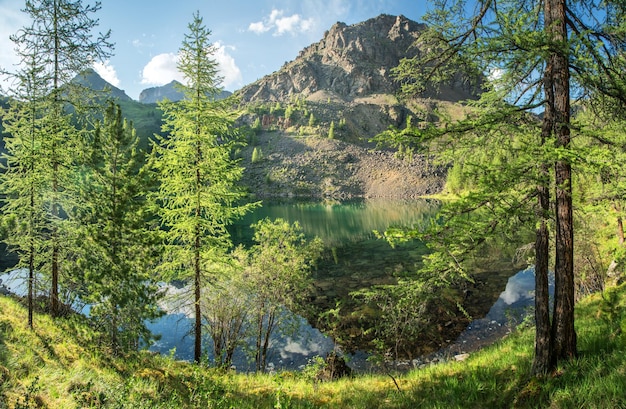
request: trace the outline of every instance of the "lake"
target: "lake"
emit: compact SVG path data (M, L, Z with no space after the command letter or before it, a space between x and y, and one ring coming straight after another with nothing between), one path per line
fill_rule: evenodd
M387 200L324 201L281 200L265 201L263 205L236 222L230 229L234 244L251 245L253 231L250 225L265 218L275 219L280 218L292 223L297 221L308 238L319 237L324 242L325 250L313 275L315 291L314 303L319 312L334 306L336 298L348 297L348 292L378 284L394 283L395 275L419 263L426 247L416 242L399 245L393 248L384 240L379 239L374 231L384 232L390 226L412 226L429 223L439 208L439 202L432 200ZM300 325L295 336L278 336L273 339L269 359L275 368L297 368L308 363L314 356L323 356L334 348L333 341L311 325L306 319L299 317ZM150 349L166 354L175 347L174 357L189 360L193 358L193 338L185 335L190 331L191 323L183 311L175 314L170 314L149 326L153 332L162 334L162 338ZM239 354L235 359L235 365L239 368L248 368L248 363L243 355ZM168 287L174 293L186 290ZM211 353L210 345L207 350Z
M424 245L418 242L405 243L392 248L387 242L378 238L374 231L382 232L392 226L418 226L430 222L439 208L439 202L432 200L379 200L331 201L268 201L231 227L231 232L234 243L247 245L251 244L252 230L249 225L264 218L282 218L290 222L299 222L306 236L322 238L326 248L317 268L313 273L315 291L313 303L320 311L334 307L336 300L348 297L350 292L378 284L391 284L400 276L416 267L426 250ZM310 325L306 319L299 317L300 326L292 336L276 336L273 340L268 360L273 368L297 369L316 356L323 356L334 348L332 340ZM184 310L165 305L170 313L148 325L152 332L160 335L160 339L150 349L165 354L171 354L179 359L191 360L193 356L193 338L190 334L191 322ZM235 365L240 369L250 368L246 357L240 353L235 356ZM16 279L5 275L1 277L4 283L14 291L19 286ZM168 285L168 290L173 293L179 292L183 289ZM208 339L204 344L209 355L212 353ZM502 290L511 273L503 278ZM521 298L526 302L533 303L526 295ZM503 309L507 303L500 302Z

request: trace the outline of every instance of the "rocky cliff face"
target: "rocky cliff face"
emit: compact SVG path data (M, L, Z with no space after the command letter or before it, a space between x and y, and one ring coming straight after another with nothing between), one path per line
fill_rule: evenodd
M239 93L243 101L288 101L293 94L306 97L320 91L324 91L346 101L373 94L395 94L399 89L399 84L395 82L390 74L402 58L415 56L421 51L413 45L426 27L402 16L382 15L361 23L349 26L339 21L326 32L322 40L302 50L295 60L284 65L280 70L257 81L241 89ZM444 100L457 101L475 96L473 90L461 82L450 87L442 93Z

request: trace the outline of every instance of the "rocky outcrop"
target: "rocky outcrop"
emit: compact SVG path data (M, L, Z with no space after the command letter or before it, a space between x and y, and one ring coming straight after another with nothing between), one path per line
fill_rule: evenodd
M349 26L339 21L326 32L322 40L302 50L295 60L286 64L279 70L237 91L243 102L256 101L270 102L274 101L287 101L294 95L306 97L320 91L324 91L345 101L373 94L395 94L400 88L391 75L391 70L398 65L402 58L417 56L421 51L414 45L426 26L415 22L403 16L382 15L361 23ZM447 87L441 92L427 91L424 96L440 96L449 101L458 101L474 97L477 92L461 80L456 84Z

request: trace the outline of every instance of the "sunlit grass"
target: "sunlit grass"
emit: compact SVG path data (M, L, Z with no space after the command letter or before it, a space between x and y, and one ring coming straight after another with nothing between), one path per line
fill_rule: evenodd
M112 357L97 346L97 337L80 318L52 320L44 315L37 315L33 332L26 327L24 308L11 299L0 296L0 405L60 408L96 407L153 408L407 408L532 408L539 407L562 408L626 408L626 341L619 329L626 316L626 287L618 288L611 308L607 308L607 296L594 295L580 304L577 311L577 326L580 354L578 358L562 364L556 373L543 379L530 377L533 349L533 328L521 330L461 362L453 362L431 366L405 374L365 374L332 382L317 382L305 373L285 372L274 374L246 374L219 371L144 353L123 357Z

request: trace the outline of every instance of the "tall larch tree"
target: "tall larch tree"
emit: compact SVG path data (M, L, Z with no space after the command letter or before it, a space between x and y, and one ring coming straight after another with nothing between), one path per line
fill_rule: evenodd
M225 260L227 250L231 245L227 226L236 218L244 214L251 206L239 204L245 193L238 185L243 169L231 158L232 148L237 139L233 124L236 114L232 109L232 101L217 101L221 79L218 74L218 65L214 58L216 48L209 40L211 32L204 25L199 13L195 13L186 33L179 54L178 70L184 75L185 85L181 88L186 98L178 102L164 102L160 104L164 119L163 134L154 147L154 168L159 178L160 186L155 197L160 206L160 215L166 236L166 256L162 268L173 277L190 280L193 288L194 342L194 360L199 363L202 352L202 321L201 300L204 288L210 280L210 266Z
M5 134L4 141L6 152L3 158L6 167L0 175L0 190L3 194L2 213L5 217L4 222L9 231L6 240L9 250L17 251L20 256L18 266L28 269L28 288L27 292L28 308L28 326L33 329L33 304L35 277L41 259L36 256L40 253L44 215L42 202L46 176L41 164L41 139L45 131L42 117L44 112L42 102L44 98L41 74L42 70L37 52L32 52L24 55L17 49L21 62L21 67L14 77L13 95L8 108L2 115Z
M45 134L40 134L40 149L38 153L41 166L48 174L43 200L46 213L43 230L47 232L40 252L46 257L41 266L43 272L48 273L51 279L50 298L50 310L53 315L59 315L59 280L62 260L66 258L63 254L69 243L63 232L63 225L67 215L66 208L72 187L71 171L75 164L75 150L81 133L72 122L68 106L75 112L82 112L86 106L84 98L87 93L70 80L92 66L94 62L104 60L109 56L113 45L109 42L110 32L93 36L99 21L91 16L101 8L99 1L92 5L83 5L82 0L40 0L26 2L24 12L32 23L18 31L12 38L21 55L36 55L41 99L43 108L39 112L42 121L46 123Z
M482 212L480 219L491 220L481 225L465 226L474 237L464 242L449 236L440 250L450 256L450 248L471 249L495 231L510 227L513 220L534 220L536 224L535 258L536 266L536 344L533 371L540 376L554 369L558 361L576 356L577 350L574 322L574 233L572 187L572 169L582 158L572 146L571 100L600 96L623 109L626 89L621 78L624 67L623 53L625 36L621 29L625 8L622 2L562 0L506 0L456 1L434 0L432 11L426 18L429 28L417 42L430 45L420 56L403 61L396 72L407 93L414 95L436 82L458 83L459 78L482 78L485 91L466 118L442 128L425 126L402 134L402 142L447 151L449 160L461 157L451 149L464 149L475 156L463 156L465 167L479 183L474 190L446 210L449 221L460 215ZM550 223L554 223L555 294L552 319L549 314L548 277L550 253ZM505 162L479 161L479 152L508 146L510 154ZM515 130L504 146L502 136ZM540 120L533 116L537 111L542 113ZM528 218L533 208L535 216Z

